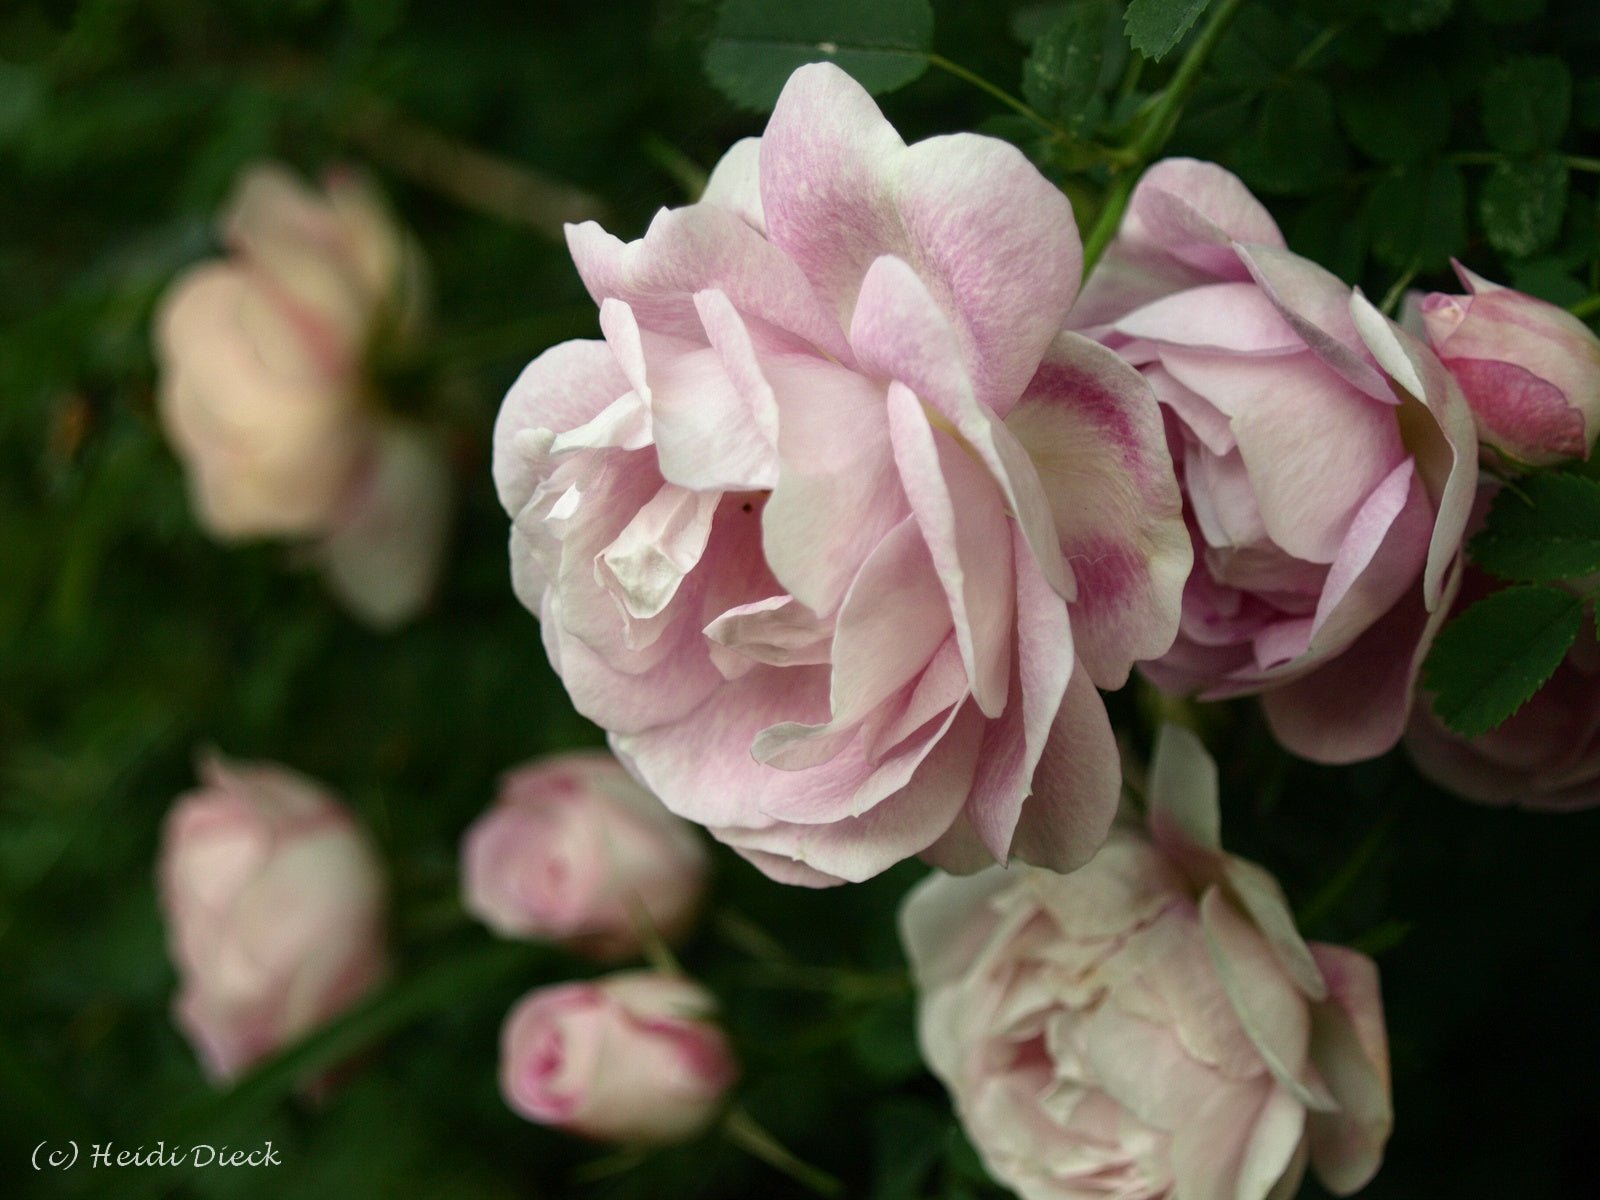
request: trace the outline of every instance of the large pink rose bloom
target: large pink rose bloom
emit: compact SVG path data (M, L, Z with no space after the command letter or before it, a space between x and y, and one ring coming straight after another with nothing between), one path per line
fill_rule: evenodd
M762 139L738 143L717 167L700 204L659 213L642 240L624 244L590 223L568 230L576 266L599 306L604 340L557 345L531 364L507 396L496 430L495 483L514 524L511 551L516 592L541 618L546 648L580 711L610 731L613 749L672 811L703 824L775 878L809 884L864 879L913 854L967 866L1011 856L1065 870L1090 856L1110 823L1120 779L1116 751L1096 686L1120 686L1132 662L1167 648L1190 555L1156 406L1140 377L1097 344L1060 330L1080 277L1081 252L1068 202L1009 144L964 133L905 146L860 86L832 65L811 65L790 78Z
M1546 465L1572 458L1587 458L1600 434L1600 339L1580 320L1562 308L1482 278L1457 263L1454 269L1467 291L1465 295L1429 294L1419 302L1419 315L1428 340L1461 387L1474 414L1483 444L1525 464Z
M385 887L376 854L347 811L317 784L274 764L232 764L216 758L202 765L202 787L180 798L166 819L159 868L160 895L180 984L175 1016L213 1079L227 1080L357 1002L384 974Z
M1162 735L1153 765L1148 829L1121 823L1092 862L1071 875L994 869L966 878L935 875L912 892L901 914L902 932L920 993L919 1034L926 1061L950 1089L963 1124L991 1173L1026 1200L1286 1200L1296 1194L1308 1161L1329 1191L1342 1196L1360 1189L1377 1170L1392 1122L1386 1037L1376 969L1367 957L1342 947L1302 942L1275 880L1261 868L1220 850L1215 766L1193 735L1171 726Z
M1344 762L1375 756L1397 743L1410 710L1418 668L1458 581L1461 541L1473 498L1479 452L1472 417L1455 383L1431 351L1322 268L1289 252L1269 215L1234 176L1210 164L1175 158L1153 166L1135 191L1121 231L1073 315L1074 325L1092 331L1143 371L1165 409L1196 553L1178 639L1145 673L1163 690L1213 699L1260 693L1275 735L1293 752L1322 762Z

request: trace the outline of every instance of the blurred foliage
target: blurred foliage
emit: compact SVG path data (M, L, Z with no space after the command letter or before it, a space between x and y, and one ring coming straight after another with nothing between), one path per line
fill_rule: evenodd
M570 708L507 581L504 520L488 480L489 435L499 398L523 363L557 340L592 334L597 322L558 240L420 176L395 130L416 127L603 197L617 233L635 235L658 205L677 203L730 142L761 127L710 84L758 106L789 57L741 52L780 8L801 41L876 44L883 20L904 45L927 46L916 4L715 4L710 0L522 5L503 0L12 0L0 14L0 863L0 1158L13 1195L786 1197L800 1187L717 1137L636 1160L531 1127L504 1109L495 1087L497 1026L521 990L590 969L556 952L499 948L456 905L455 842L507 768L536 754L600 739ZM1400 755L1337 771L1286 759L1248 704L1202 714L1223 769L1228 843L1278 872L1316 937L1351 941L1380 955L1390 1018L1399 1127L1371 1196L1590 1196L1599 1139L1600 985L1600 813L1554 818L1472 808L1420 784ZM398 636L376 637L342 616L283 546L220 547L199 534L153 414L148 316L172 273L215 249L212 215L240 167L266 155L312 172L340 159L370 162L430 255L437 302L433 339L412 359L382 364L390 402L450 428L462 497L446 579L433 611ZM1600 127L1600 5L1551 0L1246 0L1170 132L1169 151L1219 160L1267 198L1296 248L1381 297L1403 280L1444 285L1448 257L1562 304L1596 292L1595 139ZM161 818L204 747L285 762L339 789L379 839L394 879L397 984L304 1051L320 1066L360 1049L346 1083L320 1104L295 1097L287 1067L217 1100L167 1019L172 987L151 882ZM721 852L712 914L682 957L721 996L748 1070L738 1100L789 1149L875 1200L996 1196L916 1054L892 913L918 866L832 893L779 888ZM1138 130L1184 53L1149 63L1113 37L1125 14L1110 0L975 5L935 4L929 69L900 55L884 107L908 138L969 127L1014 139L1070 191L1086 230L1119 167L1113 149ZM275 1142L282 1170L34 1174L25 1164L37 1143ZM1132 694L1112 700L1121 727L1146 749L1150 728ZM960 76L964 71L1027 99L1007 105ZM1142 3L1152 20L1204 4Z

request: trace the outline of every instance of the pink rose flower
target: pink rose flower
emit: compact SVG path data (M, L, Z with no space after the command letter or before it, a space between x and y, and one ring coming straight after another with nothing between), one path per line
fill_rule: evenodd
M576 751L524 766L505 777L497 804L479 818L465 834L462 845L465 903L468 910L503 936L560 940L600 959L634 956L642 946L641 919L668 941L687 934L704 890L707 856L692 826L671 815L606 753Z
M1488 281L1456 263L1455 268L1467 295L1429 294L1420 301L1420 316L1429 342L1460 386L1473 413L1483 445L1528 465L1545 465L1573 458L1587 458L1600 434L1600 341L1582 321L1558 306Z
M508 395L496 428L495 482L513 524L511 555L516 594L541 617L545 646L579 710L609 731L613 750L673 812L700 823L778 880L814 885L867 878L914 854L968 867L1012 856L1066 870L1092 855L1114 812L1120 767L1097 686L1119 687L1134 660L1166 649L1190 555L1156 407L1144 382L1100 346L1060 329L1076 290L1082 256L1069 204L1011 145L964 133L905 146L860 86L832 65L809 65L791 76L762 138L738 143L716 167L701 203L659 213L642 239L625 245L592 223L569 228L569 247L599 310L604 340L557 345L530 365Z
M351 171L330 173L323 193L308 189L283 167L267 164L246 171L222 217L230 258L201 263L173 282L156 315L156 349L161 368L159 410L170 441L186 469L197 516L210 535L224 539L263 536L318 538L309 557L325 570L333 591L357 616L379 629L392 628L416 613L428 600L443 548L450 505L449 474L440 444L418 427L383 416L369 390L366 359L379 340L404 340L420 322L423 302L420 256L371 188Z
M1462 538L1476 483L1478 448L1470 412L1455 384L1431 351L1325 270L1289 252L1269 215L1234 176L1210 164L1175 158L1152 166L1134 193L1123 227L1073 317L1143 371L1165 410L1196 555L1177 641L1143 671L1162 690L1212 699L1259 693L1275 735L1291 751L1320 762L1344 762L1375 756L1397 743L1409 714L1418 668L1457 585Z
M1548 683L1506 722L1478 738L1466 739L1447 728L1432 711L1431 697L1419 696L1406 733L1405 747L1420 772L1437 784L1468 799L1491 804L1515 803L1530 809L1565 811L1600 805L1600 646L1591 623L1585 620L1575 644ZM1469 566L1455 608L1457 612L1500 587L1484 573Z
M180 984L174 1015L212 1079L225 1081L354 1004L384 976L384 883L375 853L346 810L312 781L272 764L235 764L212 758L201 766L203 787L180 798L166 819L158 872L161 901Z
M967 879L936 875L911 892L900 919L920 996L919 1033L925 1059L953 1094L959 1116L991 1173L1025 1200L1155 1200L1172 1196L1272 1200L1295 1196L1308 1161L1334 1195L1354 1193L1376 1173L1392 1123L1387 1046L1376 968L1369 958L1342 947L1302 942L1275 880L1263 869L1220 850L1216 768L1194 735L1169 726L1159 739L1152 771L1148 829L1120 823L1095 859L1072 874L992 869Z
M714 1118L739 1071L724 1033L711 1021L715 1002L701 986L680 977L643 971L612 975L595 982L574 982L537 989L523 998L509 1015L502 1032L501 1089L508 1106L527 1119L597 1140L650 1143L682 1142L700 1131Z

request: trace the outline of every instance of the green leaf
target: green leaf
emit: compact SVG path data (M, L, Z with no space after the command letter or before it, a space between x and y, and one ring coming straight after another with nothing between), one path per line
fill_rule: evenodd
M1561 60L1546 56L1522 56L1505 61L1490 73L1483 86L1480 108L1485 132L1492 146L1510 154L1532 154L1555 147L1567 129L1571 113L1573 87L1571 73Z
M1248 184L1262 191L1285 194L1307 194L1323 186L1343 172L1347 158L1345 146L1336 126L1332 96L1323 82L1298 78L1266 92L1250 136L1243 140L1237 159L1238 170Z
M1107 0L1082 0L1069 6L1035 44L1023 70L1022 88L1025 99L1039 112L1077 131L1096 125L1105 115L1104 93L1117 82L1127 58L1127 45L1118 26L1118 7Z
M1511 257L1524 258L1539 252L1553 243L1560 232L1568 195L1568 170L1561 158L1550 156L1536 160L1498 163L1484 183L1479 199L1479 214L1485 234L1496 249Z
M1423 32L1438 26L1448 18L1454 6L1454 0L1384 0L1377 7L1383 26L1393 32L1406 34Z
M1133 48L1147 58L1159 60L1172 50L1208 6L1209 0L1131 0L1126 14L1126 31Z
M1361 279L1367 256L1367 231L1364 216L1358 211L1352 212L1348 197L1335 192L1314 198L1291 220L1286 229L1290 246L1298 253L1320 264L1353 286Z
M876 0L868 5L846 0L817 0L799 5L788 0L723 0L707 48L703 65L712 83L736 104L757 111L770 111L792 71L805 64L822 60L836 63L875 95L906 85L924 72L932 42L933 16L928 0Z
M1424 684L1435 693L1434 711L1447 726L1466 737L1480 737L1513 715L1553 674L1577 636L1582 622L1583 598L1558 588L1524 583L1498 591L1470 606L1446 626L1435 641L1424 666Z
M1385 68L1347 83L1339 93L1339 113L1354 145L1369 157L1387 164L1402 165L1431 157L1443 149L1450 133L1451 119L1446 83L1439 71L1428 63L1415 64L1409 69L1397 69L1391 58Z
M1545 0L1473 0L1473 6L1486 23L1503 25L1527 22L1541 15L1545 8Z
M1249 6L1242 9L1229 25L1212 55L1211 66L1214 75L1234 88L1256 90L1267 87L1288 71L1303 48L1305 40L1294 24L1269 8Z
M1527 476L1515 488L1505 487L1496 497L1484 527L1472 540L1468 554L1478 565L1504 579L1529 582L1551 582L1582 577L1600 571L1600 481L1560 472Z
M1467 237L1466 184L1459 169L1441 160L1430 164L1413 164L1384 179L1370 192L1366 209L1374 253L1384 264L1398 270L1442 268L1464 245Z

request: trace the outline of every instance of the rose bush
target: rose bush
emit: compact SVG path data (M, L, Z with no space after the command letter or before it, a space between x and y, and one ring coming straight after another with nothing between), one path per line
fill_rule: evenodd
M1482 278L1459 264L1454 266L1467 294L1430 293L1421 299L1417 311L1430 344L1461 387L1472 410L1483 445L1527 465L1548 465L1569 458L1587 458L1600 434L1600 339L1579 319L1560 307Z
M699 204L659 213L642 240L624 244L590 223L568 230L573 259L599 309L604 341L566 342L532 362L507 396L496 427L495 484L513 523L511 554L516 593L541 619L546 648L580 711L610 731L612 748L672 811L700 823L779 880L812 884L864 879L913 854L966 867L1012 856L1066 870L1093 854L1113 814L1120 768L1097 686L1120 686L1132 662L1168 647L1190 554L1156 407L1140 378L1097 344L1060 329L1077 287L1082 256L1068 201L1009 144L963 133L905 146L864 91L836 67L812 64L792 76L761 139L738 143L718 165Z
M523 998L508 1017L502 1033L501 1086L507 1105L527 1119L599 1140L652 1143L681 1141L699 1132L717 1112L738 1071L725 1035L713 1021L714 1003L703 987L681 977L642 971L612 975L595 982L574 982L537 989Z
M1090 1200L1095 1197L1260 1200L1295 1196L1308 1160L1328 1190L1343 1196L1361 1188L1377 1169L1392 1123L1386 1036L1375 966L1366 957L1342 947L1302 942L1275 880L1259 867L1219 849L1216 769L1193 734L1168 726L1158 743L1150 785L1148 829L1121 823L1092 862L1070 875L994 869L964 879L935 874L912 892L901 913L902 932L920 995L919 1034L926 1060L951 1091L964 1126L992 1174L1027 1200Z
M687 934L704 889L708 858L692 827L670 814L610 756L599 752L571 752L518 768L503 780L498 801L463 835L462 852L464 897L467 909L504 936L558 939L598 958L616 959L637 953L642 944L641 920L669 941Z
M378 861L367 839L344 808L316 783L276 765L231 763L215 757L201 765L202 787L180 798L166 819L158 874L171 954L181 981L174 1014L211 1078L224 1081L358 1001L384 974L385 885Z
M1433 353L1324 269L1289 252L1272 218L1233 175L1211 164L1174 158L1154 165L1139 183L1119 233L1073 314L1074 325L1092 332L1141 369L1163 405L1195 550L1177 642L1143 670L1161 689L1210 700L1259 693L1278 740L1298 755L1341 763L1374 756L1397 743L1409 714L1420 662L1457 586L1462 538L1475 490L1478 450L1472 419L1459 390Z

